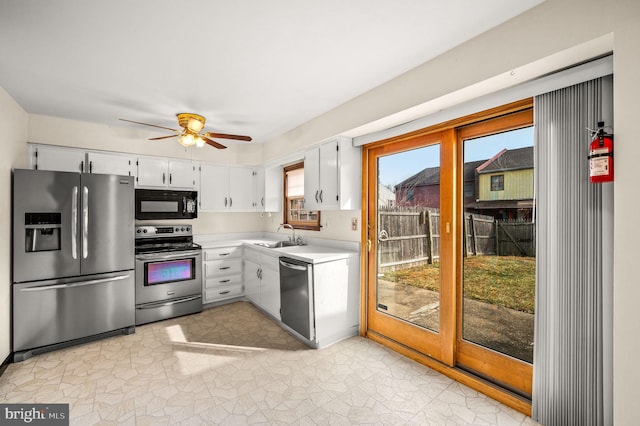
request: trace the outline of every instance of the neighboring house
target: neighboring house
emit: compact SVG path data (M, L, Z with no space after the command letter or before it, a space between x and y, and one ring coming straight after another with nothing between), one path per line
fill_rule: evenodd
M465 204L465 210L492 216L498 219L514 219L531 220L533 216L534 178L534 158L533 147L526 147L517 149L508 150L504 149L495 156L476 167L478 195L474 203Z
M406 179L395 186L395 192L396 206L401 207L423 207L440 208L440 167L433 167L424 169L418 173Z
M391 208L395 206L395 197L394 188L382 184L378 184L378 207L387 207Z
M440 208L440 167L433 167L431 168L426 168L418 173L406 179L395 186L395 197L397 206L404 207L421 207ZM473 203L477 200L478 186L476 180L476 168L484 164L487 160L482 160L478 161L470 162L464 164L464 204Z

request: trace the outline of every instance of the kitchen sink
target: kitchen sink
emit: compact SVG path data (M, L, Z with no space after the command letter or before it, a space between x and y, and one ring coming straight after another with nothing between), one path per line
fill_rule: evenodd
M279 241L275 242L263 242L253 243L256 245L269 248L279 248L292 246L301 245L294 242L288 241Z

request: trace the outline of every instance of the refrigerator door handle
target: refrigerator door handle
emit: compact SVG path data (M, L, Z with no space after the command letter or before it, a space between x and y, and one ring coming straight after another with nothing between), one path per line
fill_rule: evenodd
M82 243L83 259L86 259L88 256L88 225L89 217L88 213L89 193L88 187L84 186L83 189L83 194L82 217L83 217L82 224Z
M130 277L128 273L127 275L123 275L107 278L76 282L72 283L60 284L55 284L43 285L25 288L20 290L24 292L43 291L55 289L71 288L105 283L118 281L126 279Z
M71 243L72 257L74 260L78 258L77 244L78 234L77 236L78 220L78 187L74 185L72 192L71 227L72 238Z

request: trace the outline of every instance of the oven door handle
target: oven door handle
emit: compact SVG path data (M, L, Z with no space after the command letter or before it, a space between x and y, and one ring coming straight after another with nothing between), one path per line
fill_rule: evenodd
M137 260L154 260L152 261L161 260L166 260L183 258L185 257L201 255L202 251L200 250L194 250L190 251L181 251L176 253L170 254L161 254L155 253L137 255L135 256Z
M200 294L195 296L187 297L173 300L165 302L154 302L136 306L136 309L152 309L165 306L169 306L181 303L183 303L199 299L201 298Z

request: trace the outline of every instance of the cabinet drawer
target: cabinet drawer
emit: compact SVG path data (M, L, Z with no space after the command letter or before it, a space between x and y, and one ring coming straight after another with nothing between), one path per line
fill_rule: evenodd
M211 277L222 276L226 276L230 275L241 274L242 268L242 259L226 259L224 260L220 260L210 261L204 262L205 274L205 278Z
M206 290L205 295L205 303L220 300L236 297L242 296L243 292L242 285L232 285L234 286L219 287L214 289Z
M205 289L211 289L215 287L228 286L242 284L242 275L234 275L232 276L228 276L208 278L205 279Z
M204 259L205 261L236 257L242 257L242 246L233 246L231 247L225 247L206 249L204 251Z

